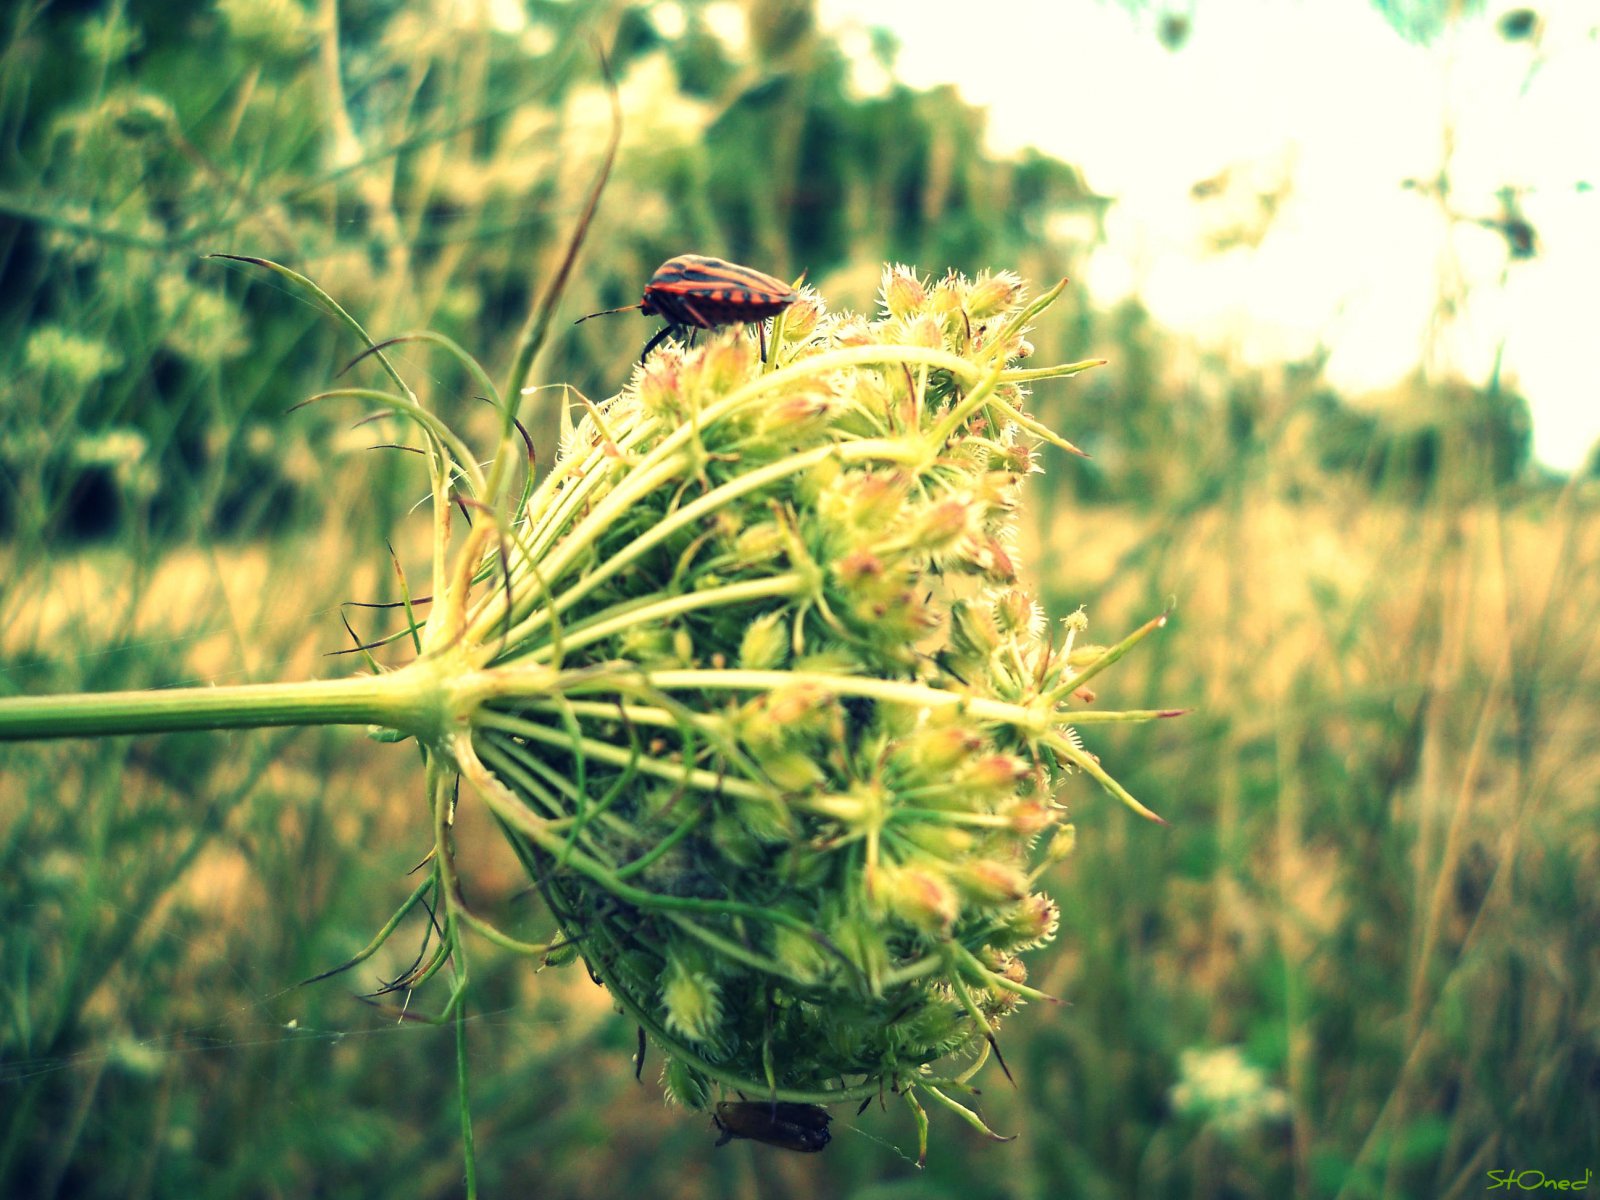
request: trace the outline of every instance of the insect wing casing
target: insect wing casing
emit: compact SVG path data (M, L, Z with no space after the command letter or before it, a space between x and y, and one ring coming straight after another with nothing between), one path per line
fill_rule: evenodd
M713 1120L722 1133L718 1146L734 1138L744 1138L798 1152L811 1153L820 1151L832 1140L828 1127L831 1117L826 1109L816 1105L786 1102L742 1101L717 1103Z
M794 290L787 284L764 273L717 258L684 254L668 260L657 270L645 288L641 308L646 315L659 315L672 324L708 329L724 325L760 322L781 312L797 299Z

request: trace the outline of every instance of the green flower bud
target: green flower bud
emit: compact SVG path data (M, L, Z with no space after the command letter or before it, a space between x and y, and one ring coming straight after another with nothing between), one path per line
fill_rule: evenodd
M844 958L858 970L867 983L870 991L875 994L881 989L881 980L890 963L890 955L884 931L880 924L862 914L853 914L842 918L826 929L828 939Z
M732 552L735 565L741 568L751 568L775 561L785 549L782 531L774 521L763 521L751 525L742 530L735 539Z
M925 311L945 322L954 317L954 322L946 327L960 329L964 324L961 318L966 282L953 274L945 277L930 291Z
M695 661L695 645L694 640L689 630L681 626L673 630L672 643L673 653L677 662L684 666L692 666Z
M1014 443L1007 446L996 456L994 465L1000 470L1005 471L1017 476L1025 476L1039 469L1033 451L1023 443Z
M662 1082L668 1101L696 1111L704 1110L709 1105L711 1098L711 1085L704 1075L678 1057L668 1055L662 1073Z
M1005 271L994 274L980 276L967 295L966 310L973 319L980 321L999 314L1017 305L1022 298L1023 286L1021 279L1012 272Z
M943 776L959 764L975 755L985 747L986 741L978 732L966 726L951 724L924 727L904 743L899 755L909 767L932 779Z
M908 322L904 338L905 344L932 349L943 349L945 342L944 324L937 316L926 314L917 317Z
M835 346L844 347L872 345L876 340L873 332L864 319L857 316L851 316L840 320L833 330L832 340Z
M772 784L784 792L802 792L816 787L826 780L821 768L806 752L797 749L760 747L753 749L753 757L763 773Z
M819 794L808 799L807 806L810 811L852 827L877 827L881 825L886 809L886 797L882 788L868 781L861 781L847 791Z
M703 394L722 395L745 382L755 365L758 349L752 342L742 337L725 335L711 339L702 349L695 384Z
M1015 992L996 983L986 989L979 1006L985 1014L993 1017L1007 1014L1019 1006L1022 998ZM1001 954L991 968L1011 983L1025 984L1028 976L1026 965L1021 959L1009 954Z
M1100 659L1107 651L1107 647L1098 644L1091 643L1082 645L1075 645L1067 657L1067 665L1075 669L1086 667Z
M1034 800L1024 800L1008 808L1005 814L1010 821L1012 830L1022 839L1031 839L1054 825L1058 819L1060 810L1051 807Z
M969 761L957 777L959 785L992 804L1015 794L1019 785L1030 777L1032 766L1025 760L1009 754L992 754Z
M640 368L635 387L640 407L647 412L667 420L675 422L687 413L687 400L683 388L682 359L675 355L655 355Z
M1017 577L1017 571L1010 554L997 537L986 538L975 559L976 565L986 578L995 583L1014 583Z
M960 911L959 899L950 882L930 868L921 866L885 865L875 874L872 884L873 893L888 913L927 933L940 937L947 936Z
M816 331L824 313L824 307L819 296L811 288L802 288L799 298L783 313L783 330L786 341L792 344L806 342Z
M953 497L924 509L917 519L916 528L909 541L912 547L923 552L936 553L952 546L971 533L975 516L973 505L963 498Z
M863 534L883 533L891 529L899 519L910 496L911 480L901 472L877 471L856 474L839 480L818 503L819 515L838 522L841 526Z
M558 968L570 965L578 958L579 948L577 941L568 941L558 944L544 955L541 961L546 966Z
M839 583L848 589L857 589L868 584L873 584L884 579L887 573L883 562L878 556L865 550L853 550L840 557L834 567L834 574Z
M772 957L782 966L793 981L807 987L820 983L832 974L833 963L816 939L800 931L784 926L773 929Z
M675 658L673 631L665 626L655 625L632 625L618 637L619 652L630 660L653 664L669 662Z
M988 606L962 599L953 604L950 614L951 622L950 642L952 649L969 662L984 662L1000 643L999 629Z
M808 440L826 429L835 415L839 406L835 398L824 393L815 391L794 393L783 397L760 414L756 427L759 433L786 445L792 445L798 440Z
M1072 855L1075 851L1077 840L1076 825L1068 823L1057 827L1053 832L1045 848L1043 858L1044 864L1048 865L1063 861Z
M789 653L790 639L785 613L779 610L754 619L746 629L741 641L738 664L744 669L763 670L782 666Z
M985 905L1002 904L1014 902L1028 895L1028 880L1020 870L1008 864L993 860L977 859L961 863L952 869L952 880L968 900Z
M970 852L977 839L970 831L956 826L931 823L920 823L906 826L900 833L903 838L937 858L945 860L955 860ZM957 803L953 802L949 807L956 807Z
M962 1045L967 1035L965 1010L950 999L942 999L926 1003L895 1021L893 1027L898 1044L921 1053L948 1053Z
M709 976L678 958L670 958L661 974L660 995L665 1022L670 1030L697 1044L715 1044L718 1040L722 1012L717 986Z
M1021 950L1045 944L1054 938L1059 922L1059 908L1054 901L1041 893L1033 893L1008 910L1003 919L1003 927L1008 937L1007 945L1013 950Z
M1043 613L1036 601L1027 593L1017 589L1011 589L1001 595L995 605L994 611L998 627L1003 633L1015 636L1036 637L1043 627Z
M927 293L922 283L908 267L896 265L885 272L882 288L883 306L891 317L904 320L920 310L927 298Z

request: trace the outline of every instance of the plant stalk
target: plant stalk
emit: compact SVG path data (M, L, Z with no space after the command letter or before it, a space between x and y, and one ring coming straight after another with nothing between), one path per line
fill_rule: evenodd
M412 733L435 728L446 687L441 671L416 663L395 672L342 679L233 686L0 698L0 741L109 736L187 731L315 725L374 725Z

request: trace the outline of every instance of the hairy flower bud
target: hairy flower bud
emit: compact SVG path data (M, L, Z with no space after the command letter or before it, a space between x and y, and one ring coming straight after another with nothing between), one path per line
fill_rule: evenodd
M820 391L794 393L784 397L761 413L755 427L763 434L788 443L807 440L826 427L836 411L838 404L834 397Z
M943 324L935 315L926 314L915 317L907 323L905 342L909 345L932 349L942 348L945 343L945 333Z
M671 1030L696 1043L714 1043L717 1039L721 1015L721 1006L716 985L704 971L696 970L681 958L667 960L661 976L661 997L664 1019Z
M1023 287L1021 279L1012 272L1005 271L989 276L980 276L968 294L966 305L967 312L975 320L985 320L1013 307L1021 297Z
M977 730L958 724L930 725L920 729L903 743L903 755L908 764L931 777L941 776L976 754L985 747L985 740Z
M1053 832L1044 849L1043 863L1047 865L1063 861L1075 852L1077 840L1077 830L1074 824L1069 823L1058 826Z
M738 660L741 667L753 670L762 670L781 666L787 658L790 642L785 614L780 610L755 618L747 627L742 637Z
M890 317L904 320L920 310L927 298L926 290L921 282L909 268L897 265L890 268L885 272L882 288L883 304Z
M992 536L986 539L977 557L977 565L988 579L996 583L1014 583L1018 574L1010 553L998 538Z
M675 1056L668 1056L662 1071L662 1082L667 1098L671 1102L693 1110L702 1110L708 1106L711 1098L710 1082L699 1071Z
M942 937L947 935L960 911L960 901L950 882L928 867L895 865L881 868L873 882L873 892L889 913L927 933Z
M1006 813L1013 831L1024 839L1030 839L1056 824L1060 811L1035 800L1026 800L1012 806Z
M1010 864L986 859L974 859L959 864L952 872L952 879L965 897L981 904L989 905L1015 902L1028 894L1028 881L1022 872Z
M1026 476L1038 469L1035 455L1027 445L1019 442L1007 446L995 457L994 464L997 469L1019 476Z
M1043 624L1043 612L1033 597L1018 589L1010 589L1000 596L995 606L995 617L1001 631L1012 636L1037 636Z
M989 607L961 599L952 606L950 643L953 649L969 660L984 661L1000 644L1000 634Z
M797 343L806 341L815 333L823 315L824 307L820 298L813 289L803 288L798 299L783 314L783 333L787 341Z
M1013 949L1021 950L1046 943L1054 938L1059 920L1059 908L1054 901L1041 893L1033 893L1020 901L1006 913L1003 923L1011 938L1010 944Z
M821 982L831 974L834 965L815 937L786 926L774 928L772 951L774 959L783 967L790 979L802 986L810 986Z
M648 361L641 367L636 385L636 391L641 408L652 414L671 419L682 414L684 399L680 387L680 360L674 355L660 355Z
M909 540L913 547L924 552L935 553L950 547L970 533L975 517L973 506L964 498L954 497L942 501L923 510L917 521L915 529Z
M972 789L974 795L992 803L1013 795L1019 785L1029 777L1032 766L1025 760L1009 754L991 754L970 761L958 775L960 786Z
M939 281L929 293L925 311L946 322L948 327L954 330L962 327L964 323L959 315L963 310L963 299L967 286L966 281L952 274ZM954 321L947 321L954 316Z
M733 552L736 566L744 568L754 567L773 561L784 551L784 541L782 529L773 521L761 521L745 527L735 538Z

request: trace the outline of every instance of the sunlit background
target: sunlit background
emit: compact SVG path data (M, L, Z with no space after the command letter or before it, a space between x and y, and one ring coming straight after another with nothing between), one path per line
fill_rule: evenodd
M655 1061L634 1081L634 1031L578 966L542 968L485 944L473 962L471 1105L485 1196L1454 1198L1489 1190L1495 1170L1566 1181L1600 1165L1600 633L1600 354L1600 12L1579 0L1517 6L1458 0L1133 0L1075 3L751 0L646 4L571 0L59 0L0 11L0 695L296 679L362 670L349 646L395 632L395 604L428 571L424 476L400 429L306 397L373 369L346 328L268 273L206 254L263 256L303 271L378 337L438 328L500 372L574 233L612 128L603 53L624 109L621 149L536 370L528 429L547 468L564 384L599 400L621 387L657 324L630 313L572 326L577 315L630 303L669 255L708 252L815 285L834 308L873 309L885 262L1073 282L1031 335L1040 363L1103 357L1103 369L1036 388L1032 411L1094 457L1044 451L1026 497L1024 577L1055 617L1086 605L1094 636L1110 642L1162 611L1173 619L1104 679L1106 707L1191 709L1184 719L1085 736L1107 767L1171 824L1142 824L1091 786L1068 788L1079 849L1044 878L1064 910L1057 944L1032 956L1030 980L1068 1004L1028 1006L1001 1039L1014 1084L991 1066L974 1101L1007 1144L935 1115L930 1159L917 1169L915 1124L898 1102L838 1110L828 1150L809 1156L740 1143L717 1149L706 1117L662 1104ZM358 997L402 973L428 933L420 919L352 974L298 986L359 952L414 885L407 875L430 842L414 752L340 729L0 745L0 1196L461 1196L463 1160L452 1032L414 1020L440 1005L426 988L399 1017ZM464 802L457 831L475 905L535 941L550 921L485 813ZM493 423L472 379L422 346L393 351L418 395L472 432Z
M1489 5L1417 39L1377 6L1309 0L1230 0L1224 3L1061 4L997 0L981 8L890 0L823 0L820 14L849 47L863 92L885 88L889 75L871 55L871 27L887 27L899 42L893 76L921 87L953 84L988 116L988 145L1005 154L1030 145L1081 168L1088 187L1110 199L1104 238L1082 272L1090 295L1102 305L1133 295L1172 329L1257 364L1326 355L1326 378L1359 405L1416 371L1479 384L1497 375L1528 398L1536 459L1558 470L1578 469L1600 435L1600 361L1587 347L1598 312L1592 283L1600 274L1600 89L1600 12L1576 0L1537 7ZM1525 36L1506 36L1520 12L1536 20ZM1506 227L1513 220L1526 222L1526 251Z

